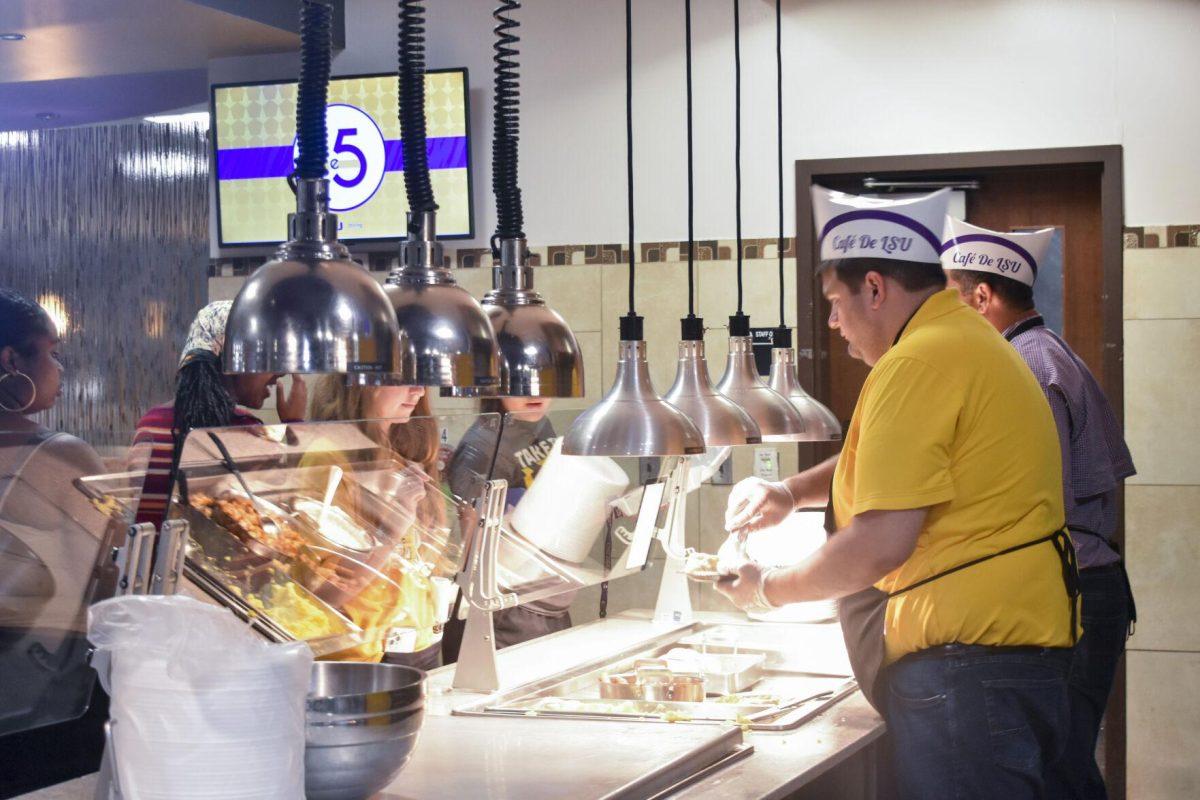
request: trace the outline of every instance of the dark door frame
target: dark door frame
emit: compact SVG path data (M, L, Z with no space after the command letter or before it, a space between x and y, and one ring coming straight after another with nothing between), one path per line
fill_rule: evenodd
M797 352L801 382L814 388L819 398L831 397L828 370L828 330L823 319L817 317L819 290L815 271L817 260L810 186L823 180L837 181L867 175L880 177L927 176L960 176L978 171L1024 168L1096 165L1101 168L1102 301L1103 387L1123 425L1123 149L1119 144L1105 146L800 160L796 161ZM1110 699L1105 737L1105 770L1110 798L1124 800L1126 792L1126 724L1125 667L1122 661ZM1123 546L1123 512L1115 539Z

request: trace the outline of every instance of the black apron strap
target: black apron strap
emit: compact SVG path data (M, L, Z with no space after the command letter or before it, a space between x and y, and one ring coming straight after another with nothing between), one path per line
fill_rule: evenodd
M1060 560L1064 585L1067 594L1070 611L1071 633L1072 644L1077 643L1079 582L1078 569L1074 547L1066 528L1061 528L1044 537L1007 548L992 554L969 561L933 575L887 594L886 598L891 599L942 578L993 559L1049 542L1053 545Z
M1081 526L1068 525L1068 530L1073 534L1089 535L1098 538L1120 557L1121 561L1117 562L1124 585L1129 615L1129 621L1127 635L1131 637L1136 630L1137 614L1136 604L1123 555L1119 546L1109 538L1097 532Z

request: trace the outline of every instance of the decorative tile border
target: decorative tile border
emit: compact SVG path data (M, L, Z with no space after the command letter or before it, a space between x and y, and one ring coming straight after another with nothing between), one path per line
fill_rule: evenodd
M618 243L598 244L537 245L529 247L531 265L538 266L618 265L628 262L628 250ZM1200 247L1200 224L1130 226L1123 229L1123 249L1151 249L1173 247ZM639 249L640 264L675 263L688 260L688 243L680 241L640 242ZM466 269L491 268L493 261L489 248L444 246L446 266ZM209 262L208 277L246 277L265 261L265 257L256 257L214 259ZM706 239L696 241L696 261L733 261L736 245L734 240ZM742 254L744 260L773 259L778 258L777 239L773 238L743 239ZM389 271L397 265L397 253L390 251L359 254L354 257L374 272ZM784 258L795 258L795 238L789 237L784 240Z
M628 250L619 243L597 244L542 245L529 247L531 265L536 266L618 265L628 263ZM677 263L688 259L688 243L679 241L641 242L639 248L640 263ZM446 266L467 269L492 267L493 261L490 248L444 246ZM267 260L261 256L252 257L215 259L209 262L208 277L246 277ZM696 261L733 261L737 242L733 240L708 239L696 241ZM742 254L744 260L774 259L778 257L776 238L743 239ZM397 265L397 254L392 251L360 253L354 258L365 265L373 272L389 271ZM784 240L784 258L794 258L795 240L790 237Z
M1200 225L1162 225L1131 227L1124 228L1123 235L1124 249L1152 249L1174 247L1200 247Z

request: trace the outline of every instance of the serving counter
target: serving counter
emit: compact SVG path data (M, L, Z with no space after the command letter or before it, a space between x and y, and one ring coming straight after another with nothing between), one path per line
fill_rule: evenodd
M429 673L426 728L412 760L399 778L378 797L389 800L423 800L435 798L622 798L667 796L683 798L779 798L805 795L806 790L836 784L838 797L873 797L876 744L884 732L883 721L856 691L793 729L784 731L742 731L740 727L692 722L633 722L455 715L454 711L479 705L488 694L452 689L454 667L444 667ZM570 670L574 666L640 647L672 629L653 622L650 612L632 611L506 649L497 654L502 692ZM836 624L771 624L786 631L789 650L819 652L822 659L837 659L840 636ZM30 800L93 800L95 778L89 777L24 796ZM745 623L733 615L697 614L700 624ZM695 765L708 761L711 768L695 769Z
M839 628L833 623L751 622L742 614L693 613L688 565L695 551L685 545L685 496L710 477L728 452L716 451L689 460L663 459L648 472L637 460L551 455L531 487L512 490L493 465L509 419L487 414L423 418L405 423L427 443L438 443L436 461L405 457L360 421L192 432L184 447L165 525L131 525L123 545L110 550L121 573L116 594L189 594L222 605L268 641L304 641L316 656L329 660L377 660L385 652L429 652L455 610L465 622L458 663L428 673L424 719L415 754L381 798L595 798L708 797L873 796L875 744L884 726L854 685ZM515 607L547 602L607 583L619 592L625 578L644 573L656 545L665 557L656 609L606 618L497 651L493 617ZM138 469L75 481L109 527L131 522L146 472ZM85 778L26 797L93 799L97 780ZM783 531L780 538L794 544L803 532Z

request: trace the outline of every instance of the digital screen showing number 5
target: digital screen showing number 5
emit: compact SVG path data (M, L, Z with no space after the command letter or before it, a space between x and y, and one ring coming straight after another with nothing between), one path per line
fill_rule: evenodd
M348 188L356 186L361 183L366 173L367 160L361 149L346 141L349 138L355 136L358 132L356 128L344 128L338 130L336 140L332 148L333 156L330 161L330 166L334 182L343 187ZM358 167L357 173L351 178L344 178L339 169L342 154L348 154L353 156Z
M345 212L361 207L373 197L381 184L385 173L386 152L384 138L380 127L369 114L356 106L335 103L327 106L326 117L329 142L330 211Z

